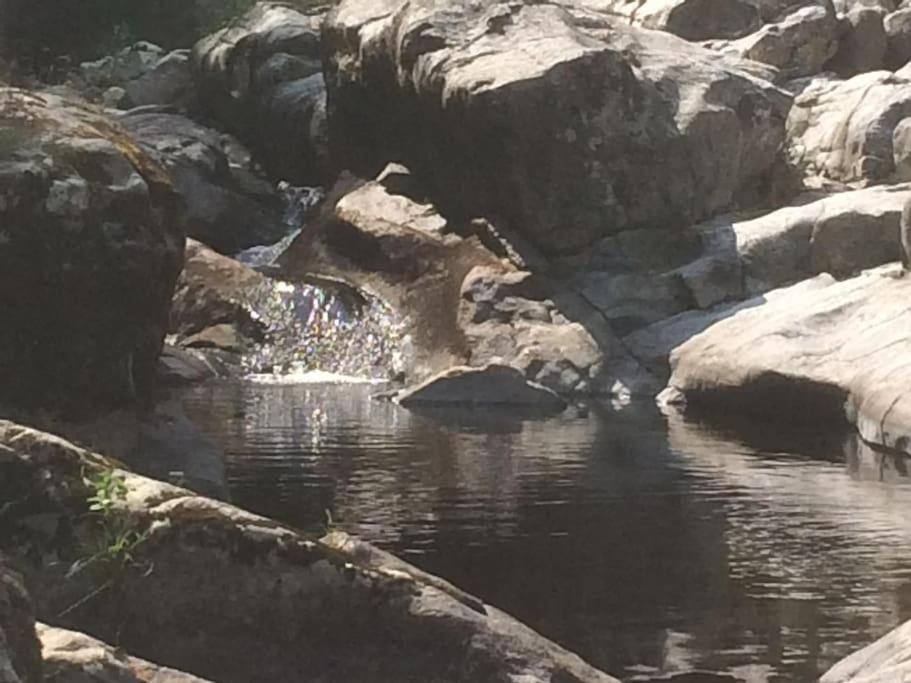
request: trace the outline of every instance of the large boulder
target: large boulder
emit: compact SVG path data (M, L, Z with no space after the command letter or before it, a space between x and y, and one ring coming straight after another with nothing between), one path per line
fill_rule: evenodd
M178 199L167 173L122 129L99 115L51 95L36 95L16 89L1 89L0 94L0 309L4 318L0 330L0 398L19 404L42 403L81 409L107 403L118 403L146 395L153 381L157 359L167 327L170 299L182 261L184 238L177 217Z
M807 88L795 101L788 118L788 152L792 165L810 179L819 178L841 184L856 182L886 182L893 178L896 170L895 155L900 151L895 148L893 138L896 128L903 119L911 116L911 79L906 74L876 71L856 76L846 81L824 80Z
M886 16L884 20L884 27L887 38L886 68L893 69L899 69L911 60L911 7L905 7Z
M285 4L272 2L261 2L223 29L199 41L192 51L192 63L202 105L208 113L247 143L270 174L300 184L320 184L327 179L326 93L322 73L320 38L321 16L304 14Z
M886 11L878 7L857 6L848 11L842 21L840 34L838 38L838 50L828 67L844 77L883 68L888 44L884 22Z
M771 74L756 63L732 63L715 53L666 33L635 28L595 3L482 2L345 0L327 17L324 31L331 145L335 164L371 177L390 159L402 160L428 182L429 192L447 216L469 218L481 215L506 221L548 254L578 252L608 234L641 227L680 228L737 203L747 204L767 196L771 170L777 163L789 97L755 74Z
M906 393L911 374L906 360L911 352L911 313L907 306L911 282L894 263L841 282L820 275L823 287L793 287L788 296L760 298L735 311L676 348L671 355L672 373L664 399L685 401L688 405L723 406L724 410L739 410L796 420L847 420L855 425L865 442L911 454L911 404Z
M713 42L711 46L724 52L770 65L778 69L778 78L783 81L818 74L838 50L839 23L830 4L823 3L800 7L777 22L767 23L755 32L738 40L723 43Z
M644 28L667 31L687 40L694 41L714 39L738 38L759 28L761 24L760 10L756 3L743 0L646 0L642 2L633 2L629 0L610 0L606 1L590 0L588 4L628 17L629 21Z
M12 532L0 536L0 546L12 546L27 565L42 614L54 615L59 624L119 645L135 656L220 681L289 681L302 679L364 682L431 681L446 683L489 681L616 683L613 679L483 601L386 554L337 533L318 539L224 503L112 467L112 463L58 438L10 423L0 421L1 484L29 495L29 506L14 506L4 520ZM106 523L130 535L129 556L86 560L84 547L103 533L105 520L85 516L86 500L104 478L117 484L104 489L110 504ZM115 570L105 572L104 559L113 559ZM34 524L34 515L42 514L43 526Z
M167 169L182 200L181 218L189 235L224 253L235 253L247 247L278 241L288 230L283 220L281 200L270 184L260 179L231 157L237 153L237 145L217 132L178 114L140 108L126 113L118 120L149 153Z
M35 620L32 603L27 593L21 576L7 567L0 555L0 680L4 683L41 683L44 679L42 673L41 651L35 630Z

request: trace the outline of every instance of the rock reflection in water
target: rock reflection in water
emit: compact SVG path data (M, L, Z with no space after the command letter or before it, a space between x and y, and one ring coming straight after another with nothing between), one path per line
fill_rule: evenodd
M237 503L307 528L320 528L327 508L340 525L485 598L614 674L641 680L699 669L724 673L748 681L810 681L831 664L911 616L911 524L911 485L865 475L880 468L859 465L857 448L847 438L761 427L751 435L712 429L638 405L617 413L594 407L586 417L571 413L549 421L521 421L486 411L480 414L417 415L368 398L374 387L229 383L194 389L186 398L189 414L226 447L231 491Z

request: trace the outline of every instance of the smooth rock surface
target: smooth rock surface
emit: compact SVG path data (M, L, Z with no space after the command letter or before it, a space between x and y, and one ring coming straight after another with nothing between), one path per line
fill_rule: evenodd
M903 683L911 677L911 622L906 622L867 647L850 655L835 665L821 677L820 683Z
M444 404L454 405L463 404L493 406L514 406L518 408L535 408L545 411L561 412L567 404L554 392L541 385L529 382L521 371L505 365L492 364L482 367L454 367L402 392L396 400L405 407L427 405L432 406Z
M156 360L166 331L171 294L182 262L184 237L178 218L178 199L166 171L123 129L94 112L75 106L54 95L38 95L15 89L0 89L0 313L0 373L4 378L0 393L11 402L53 404L81 410L135 399L147 394L154 381Z
M509 4L430 1L417 4L395 1L345 0L327 17L324 30L331 144L335 166L372 176L390 159L404 162L427 183L430 195L445 214L465 218L481 216L502 220L547 254L579 252L610 233L639 228L681 228L736 204L751 204L769 195L771 170L777 164L790 97L757 74L772 77L771 70L755 63L734 61L666 33L632 27L595 3L539 3L526 0Z
M778 296L737 311L676 348L671 355L672 374L663 398L748 412L769 414L791 420L845 419L854 424L865 441L911 454L911 406L906 389L911 378L911 369L906 360L911 352L911 311L906 304L911 288L911 281L895 263L868 271L854 278L816 288L793 288L787 296Z

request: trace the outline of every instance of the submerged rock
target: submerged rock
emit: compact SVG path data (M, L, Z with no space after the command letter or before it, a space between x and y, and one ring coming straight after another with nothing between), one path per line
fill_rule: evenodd
M417 5L399 0L345 0L327 17L324 29L332 154L336 165L372 176L390 159L404 161L427 183L430 195L447 216L490 217L511 226L548 254L579 252L608 234L635 228L681 228L738 203L750 204L769 195L771 171L778 161L790 97L756 74L772 75L758 64L736 62L666 33L635 28L595 3L540 3L527 0L508 4L431 1Z
M404 407L447 404L467 404L491 406L497 405L539 409L549 412L561 412L567 404L553 391L539 384L529 382L520 370L500 364L492 364L482 367L453 367L419 384L404 391L396 399Z
M10 423L0 423L2 486L12 486L29 496L29 509L17 508L5 520L12 533L0 536L0 546L12 545L29 568L29 582L36 587L40 613L58 615L63 625L109 641L116 635L121 646L137 656L219 681L283 681L306 679L379 683L432 680L446 683L503 680L544 683L562 680L584 683L617 683L613 679L494 608L379 551L371 551L332 534L324 540L313 539L273 521L122 470L112 472L122 486L122 493L113 497L113 511L122 528L140 534L122 571L114 575L112 588L86 600L98 586L98 570L80 554L78 539L89 541L100 532L96 519L83 515L90 492L83 479L107 471L111 464L58 438ZM48 523L74 533L43 535L28 521L35 513L43 513ZM41 562L52 551L60 562ZM63 577L78 558L83 561Z
M0 328L0 398L16 403L43 403L84 410L103 404L116 404L148 395L166 328L171 295L182 261L184 237L177 217L178 199L167 173L125 130L97 114L52 95L38 95L15 89L0 89L0 308L3 318Z

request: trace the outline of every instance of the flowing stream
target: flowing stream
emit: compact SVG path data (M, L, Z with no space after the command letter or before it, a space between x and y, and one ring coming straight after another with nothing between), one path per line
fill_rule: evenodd
M230 495L237 504L312 531L324 527L327 509L333 523L471 591L626 681L696 670L726 673L741 681L810 681L840 658L911 617L911 489L902 462L860 451L853 438L824 425L808 431L756 425L729 433L658 412L652 405L634 405L618 411L596 405L544 421L515 421L508 413L459 411L416 413L370 398L376 386L360 384L231 381L193 388L183 397L189 416L226 450Z

